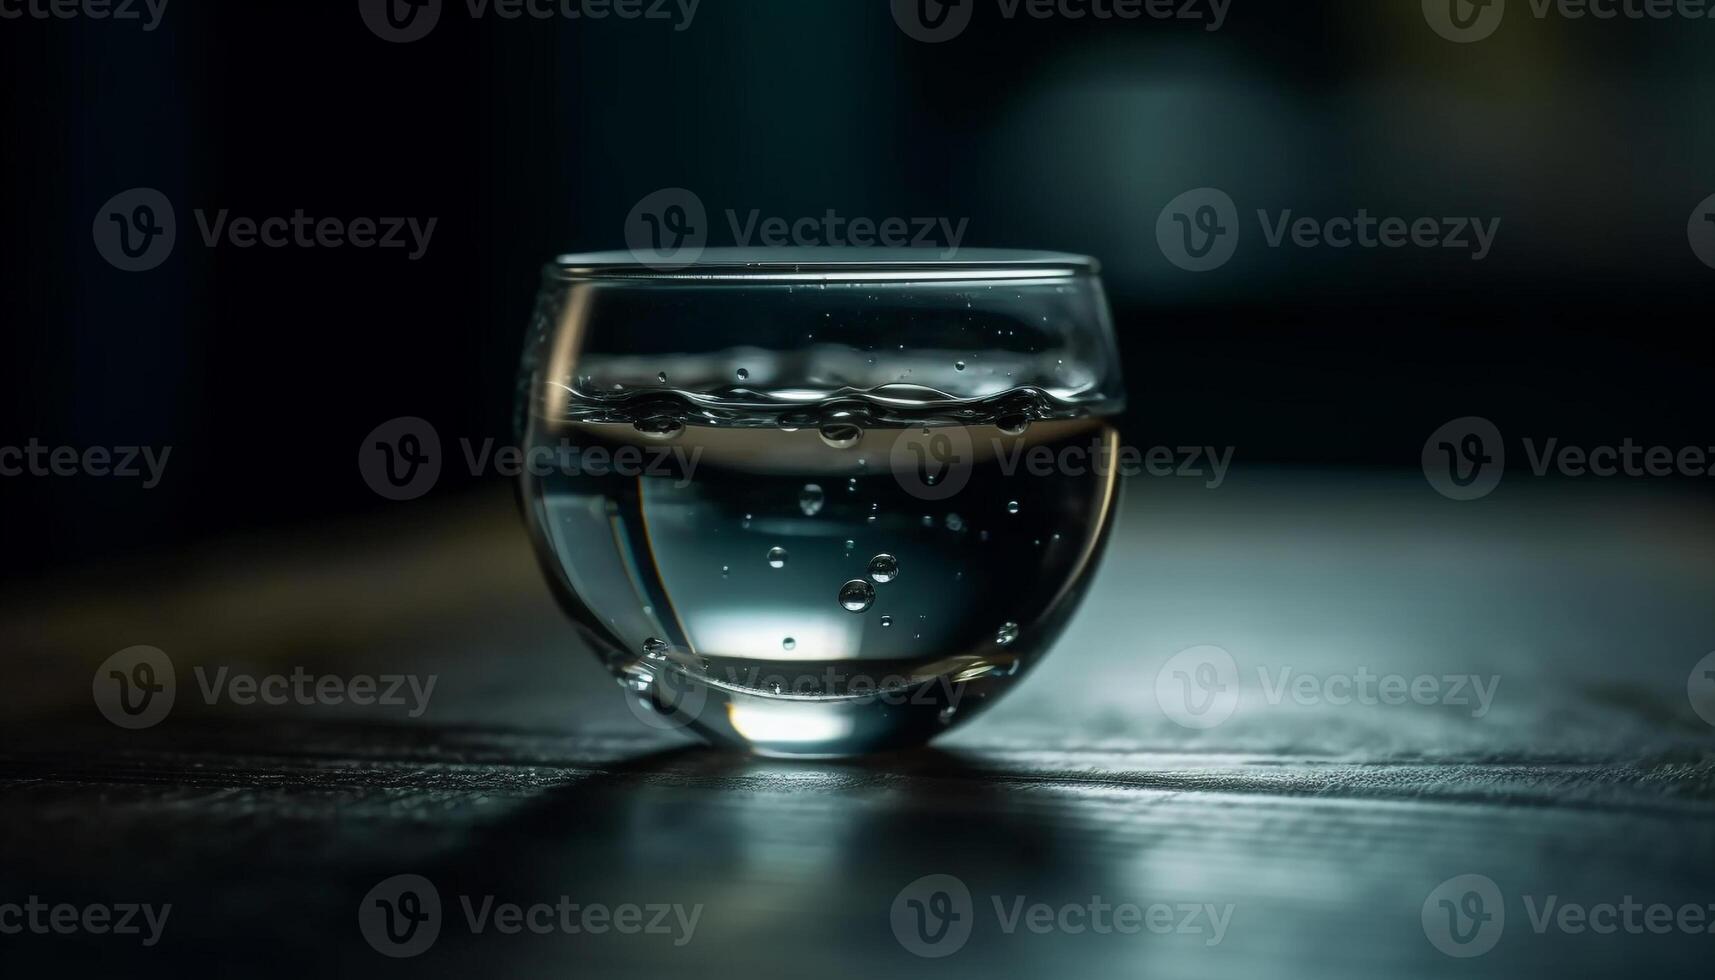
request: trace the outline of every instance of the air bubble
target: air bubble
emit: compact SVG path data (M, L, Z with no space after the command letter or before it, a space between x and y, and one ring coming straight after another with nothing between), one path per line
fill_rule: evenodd
M749 379L750 375L748 370L740 367L736 372L737 379L741 381L745 381Z
M834 423L820 427L819 434L823 442L832 448L841 449L849 449L855 447L862 438L862 429L857 426L845 423Z
M995 641L997 645L1006 646L1014 642L1019 634L1019 627L1016 622L1008 621L998 628L995 635Z
M900 570L897 558L891 554L884 553L873 556L868 565L868 573L877 583L887 583L897 578Z
M657 378L659 383L666 383L668 380L667 372L663 371L658 373Z
M1020 510L1020 506L1017 500L1012 500L1007 503L1006 507L1008 514L1018 514Z
M996 426L1003 434L1011 436L1021 436L1029 429L1029 420L1025 415L1004 415L996 421Z
M893 624L893 618L889 615L883 615L880 619L880 625L884 628L890 628Z
M816 516L822 509L825 501L825 494L820 486L812 483L804 486L799 495L799 505L803 514L808 517Z
M670 648L666 642L656 637L649 637L644 642L642 646L643 655L647 658L653 660L664 660Z
M769 565L776 569L783 568L787 563L788 557L788 553L784 548L776 546L770 549L767 554L767 560Z
M723 578L728 577L730 573L730 567L724 564L721 568L721 574Z
M782 648L785 650L790 651L795 649L797 645L795 638L791 637L785 637L782 641Z
M861 579L847 581L840 589L838 595L839 604L849 612L860 613L869 609L875 598L875 590L871 584Z
M963 361L956 361L954 366L957 371L965 371L967 364Z
M684 425L676 419L665 417L657 417L635 421L633 428L646 438L656 441L666 441L675 439L683 433Z
M961 516L956 513L949 513L945 519L945 525L947 530L955 532L963 532L965 529L965 525Z
M847 539L844 543L846 551L854 550L855 546L855 540L851 539Z

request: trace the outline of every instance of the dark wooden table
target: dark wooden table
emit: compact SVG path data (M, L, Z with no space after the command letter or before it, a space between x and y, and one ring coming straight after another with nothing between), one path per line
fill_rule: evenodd
M640 725L550 602L504 491L401 506L389 520L247 541L12 592L0 613L7 682L0 691L0 908L8 901L172 903L157 946L115 935L0 934L0 963L119 973L824 977L999 975L1166 977L1709 974L1715 935L1686 928L1605 934L1532 921L1544 905L1701 907L1715 923L1715 729L1693 710L1692 668L1715 646L1715 507L1708 497L1631 483L1558 484L1518 479L1481 502L1451 503L1414 475L1234 472L1219 491L1165 478L1132 484L1111 552L1088 602L1049 661L996 710L925 751L844 762L772 762L701 749ZM198 665L242 671L436 675L429 709L203 705L190 673ZM473 934L461 904L499 902L702 906L693 934ZM148 730L121 731L95 710L90 679L104 657L138 643L167 650L179 673L173 714ZM1321 682L1355 675L1499 678L1491 704L1344 704L1268 694L1282 670ZM1157 700L1157 675L1174 652L1207 643L1231 652L1240 698L1226 723L1200 731L1173 722ZM399 873L430 880L444 907L438 940L415 959L382 957L360 932L359 908L375 885ZM894 904L932 896L904 889L927 874L955 875L971 895L962 949L924 959L897 937ZM1176 925L1166 932L1005 931L1002 913L1023 904L1171 906ZM1464 874L1492 880L1505 916L1486 954L1454 959L1432 942L1443 898L1469 912Z

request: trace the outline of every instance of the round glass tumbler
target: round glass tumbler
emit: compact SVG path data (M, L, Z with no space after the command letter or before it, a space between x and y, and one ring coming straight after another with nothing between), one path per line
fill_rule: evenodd
M1080 600L1102 551L1117 499L1116 434L1105 420L1124 405L1111 322L1095 261L1065 254L963 250L951 261L930 250L707 250L695 264L667 272L620 253L563 256L548 267L521 366L519 423L527 460L521 500L547 574L571 616L646 720L768 755L828 757L922 744L989 705L1045 655Z

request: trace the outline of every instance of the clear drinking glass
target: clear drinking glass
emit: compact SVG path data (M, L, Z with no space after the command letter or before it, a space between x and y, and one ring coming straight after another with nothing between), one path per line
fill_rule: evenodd
M623 687L656 717L714 741L777 755L839 755L920 744L992 703L1045 655L1080 600L1104 545L1119 489L1112 456L1118 439L1106 420L1124 404L1110 318L1094 260L1063 254L964 250L952 261L914 250L707 250L696 264L666 272L621 253L563 256L547 268L520 370L519 426L528 461L520 496L546 571L565 607Z

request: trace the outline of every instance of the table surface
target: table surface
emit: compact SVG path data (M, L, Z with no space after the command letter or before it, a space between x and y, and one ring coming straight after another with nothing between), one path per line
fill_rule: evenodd
M1517 975L1526 971L1706 976L1715 936L1682 929L1596 934L1557 910L1628 902L1715 911L1715 734L1687 695L1694 665L1715 646L1715 501L1679 489L1517 480L1480 502L1445 501L1414 474L1234 471L1219 491L1167 478L1133 482L1095 587L1052 656L1005 702L926 750L852 761L768 761L704 749L640 725L549 598L504 491L404 505L378 521L250 539L158 561L136 561L14 592L0 611L0 647L13 668L0 692L0 901L172 903L158 946L119 936L0 934L0 962L166 972L502 974L811 976L1039 974L1200 977ZM437 675L430 710L205 706L184 695L160 726L127 732L105 723L89 697L94 668L112 652L137 643L168 650L187 689L191 666ZM663 935L473 933L461 903L700 904L690 942ZM430 879L445 909L439 940L416 959L384 959L360 935L357 911L373 885L402 872ZM1239 670L1238 705L1224 725L1198 731L1172 722L1156 699L1156 676L1173 653L1205 643L1229 650ZM1269 693L1284 671L1291 678L1476 676L1494 684L1492 705L1348 703ZM894 902L929 874L955 875L970 893L968 941L940 958L920 958L895 936ZM1469 873L1494 881L1504 913L1491 951L1453 960L1430 940L1445 881ZM1160 933L1006 927L1017 904L1088 905L1172 906L1176 927Z

